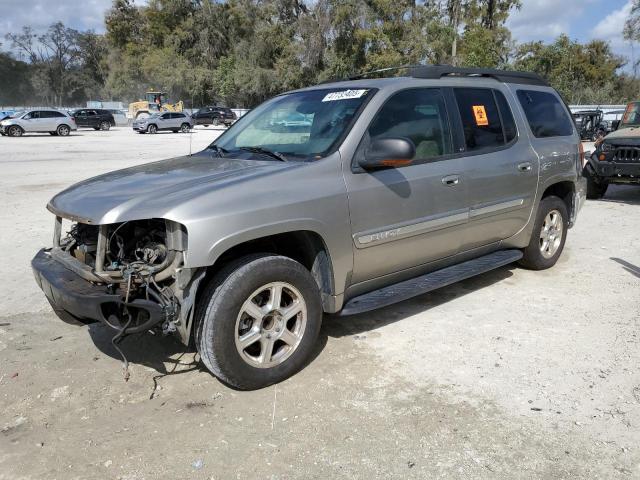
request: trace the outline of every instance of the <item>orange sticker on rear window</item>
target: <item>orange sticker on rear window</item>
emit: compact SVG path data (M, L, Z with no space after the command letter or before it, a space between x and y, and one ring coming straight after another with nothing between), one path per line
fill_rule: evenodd
M487 118L485 106L481 105L477 106L473 106L472 108L474 113L476 124L479 126L488 126L489 124L488 118Z

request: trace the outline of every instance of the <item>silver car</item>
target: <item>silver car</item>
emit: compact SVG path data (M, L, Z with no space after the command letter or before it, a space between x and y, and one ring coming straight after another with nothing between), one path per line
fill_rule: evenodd
M183 343L195 345L205 366L221 380L239 389L255 389L283 380L301 369L312 357L324 313L342 315L362 314L512 263L534 270L550 269L556 263L586 195L579 135L559 94L537 75L493 70L422 66L411 69L408 76L329 83L282 94L253 109L201 152L98 176L73 186L55 196L47 206L55 218L53 247L41 250L31 262L38 283L62 320L86 323L98 320L113 332L114 343L126 335L151 330L177 334ZM290 127L275 121L299 113L311 122Z
M0 134L15 137L19 137L26 133L48 133L55 136L68 136L71 131L77 130L76 122L71 116L64 112L51 109L40 109L24 112L20 112L11 117L0 122Z
M133 130L139 133L147 133L154 134L160 131L172 131L175 133L180 132L187 133L193 126L193 122L190 116L181 112L166 112L162 113L155 113L149 116L136 119L132 124Z

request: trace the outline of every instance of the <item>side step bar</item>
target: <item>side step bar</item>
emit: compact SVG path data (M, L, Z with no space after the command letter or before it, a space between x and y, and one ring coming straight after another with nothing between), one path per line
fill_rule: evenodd
M358 314L384 307L434 290L512 263L522 258L523 254L520 250L512 249L499 251L420 276L355 297L348 301L338 315L343 316Z

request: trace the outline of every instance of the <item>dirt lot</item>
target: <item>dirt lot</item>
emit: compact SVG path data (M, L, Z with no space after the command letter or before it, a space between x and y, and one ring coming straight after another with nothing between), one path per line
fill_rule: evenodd
M55 192L83 178L106 171L189 152L189 134L136 135L124 128L105 132L82 131L70 137L28 136L20 139L0 138L2 251L0 325L0 479L118 479L389 478L546 478L640 478L640 189L614 187L603 201L588 201L556 267L543 273L506 268L374 313L344 319L326 318L314 362L284 384L245 394L223 386L173 339L148 336L122 344L132 362L130 382L122 381L121 363L110 344L110 332L98 325L83 328L64 325L51 312L31 276L29 261L38 248L50 243L54 218L43 207ZM213 140L217 132L201 129L192 134L194 152Z

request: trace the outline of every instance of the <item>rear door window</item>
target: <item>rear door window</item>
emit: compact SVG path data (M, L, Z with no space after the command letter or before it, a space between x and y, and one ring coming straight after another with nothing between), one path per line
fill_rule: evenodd
M562 136L569 136L573 134L572 122L565 107L556 96L548 92L529 90L518 90L517 95L533 134L536 138L544 138Z
M436 88L418 88L401 91L392 96L378 112L369 127L368 133L369 139L406 137L414 143L416 150L415 160L427 160L453 153L449 121L445 101L441 90Z
M480 88L455 88L454 92L463 127L466 150L471 151L500 148L506 145L505 134L493 90Z

